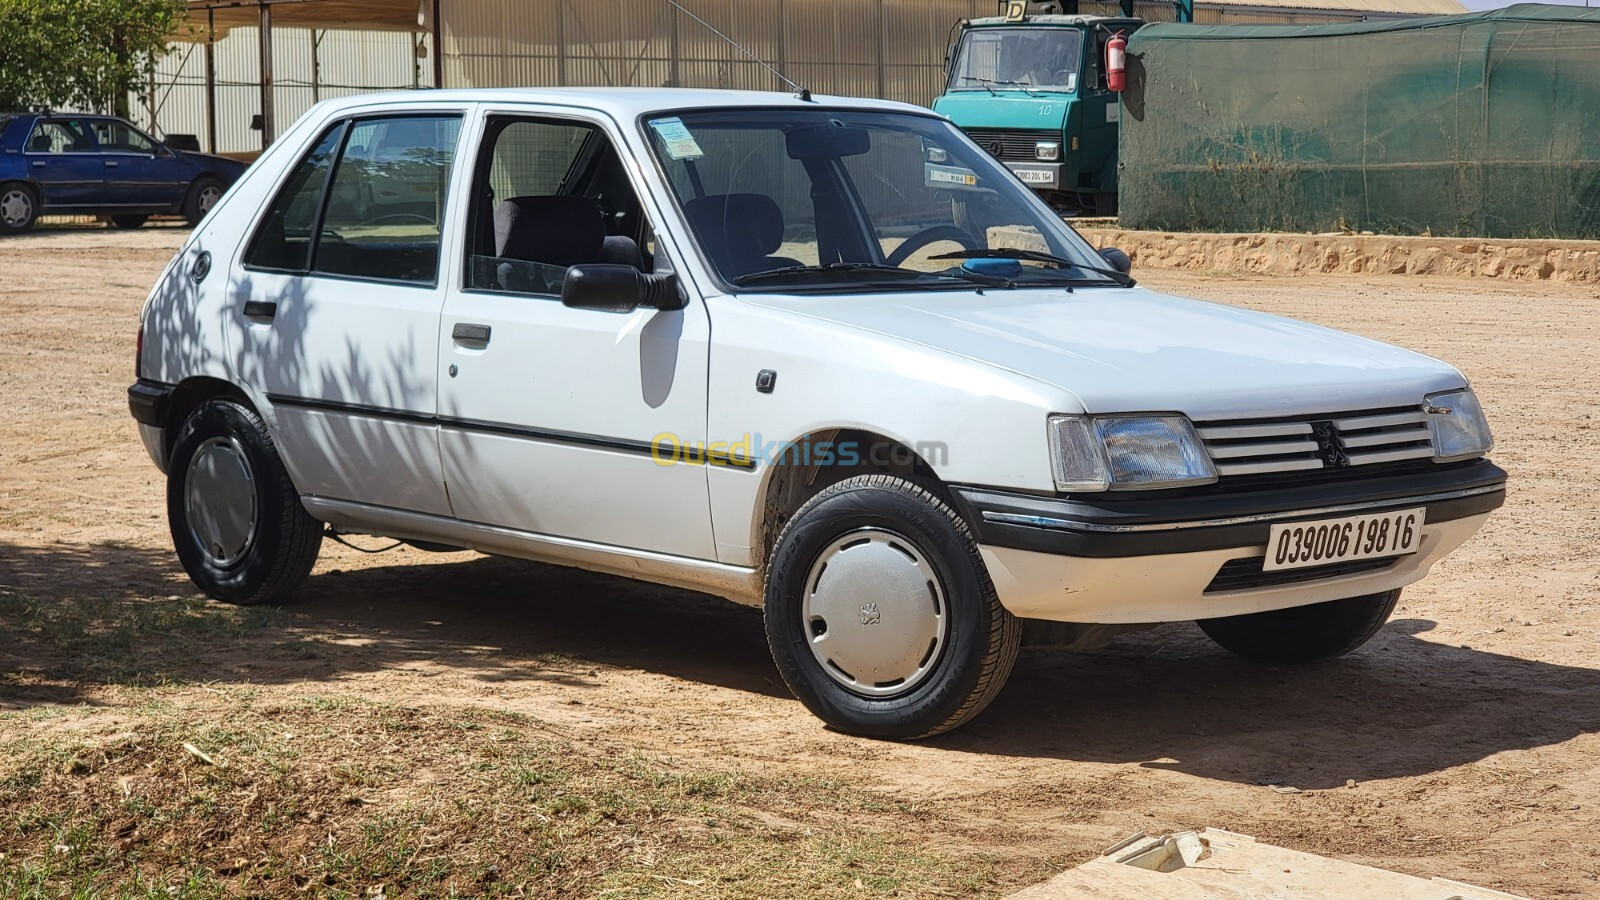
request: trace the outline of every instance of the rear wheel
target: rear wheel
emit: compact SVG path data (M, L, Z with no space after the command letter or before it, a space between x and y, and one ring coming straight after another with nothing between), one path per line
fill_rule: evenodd
M223 183L212 175L198 177L192 184L183 205L183 213L191 226L197 225L221 197L225 189Z
M126 229L136 229L140 227L148 220L149 216L142 214L117 214L109 217L111 224L117 228Z
M26 184L18 182L0 183L0 231L11 233L19 233L31 229L37 221L39 210L39 198L34 189Z
M312 569L322 541L322 525L306 512L259 415L232 399L215 399L202 404L188 418L177 437L168 469L168 516L177 556L194 583L213 598L232 603L251 604L277 601L298 587Z
M1001 606L968 527L950 507L926 488L901 477L878 474L854 477L830 486L802 506L780 534L769 562L765 592L766 630L778 669L793 692L819 718L841 731L870 737L904 739L927 737L955 728L981 712L1000 691L1014 664L1020 640L1020 623Z
M1266 663L1314 663L1345 655L1360 647L1377 634L1394 609L1401 592L1397 590L1279 610L1229 617L1201 620L1197 624L1217 644L1241 657Z

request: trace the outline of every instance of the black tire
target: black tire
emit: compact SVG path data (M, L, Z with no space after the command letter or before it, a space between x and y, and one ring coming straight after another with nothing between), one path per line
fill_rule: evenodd
M834 484L806 502L781 531L770 557L764 586L766 631L773 657L785 682L810 711L837 730L861 736L890 739L918 739L948 731L972 719L996 697L1013 668L1020 643L1021 623L1000 604L971 532L959 515L934 493L905 478L883 474L857 476ZM901 694L873 697L851 690L831 677L811 649L812 626L803 615L808 578L822 553L847 535L866 530L889 535L911 547L937 576L943 595L947 630L936 654L922 662L926 672Z
M0 233L20 233L30 230L36 224L40 209L40 200L38 192L32 186L22 182L0 182Z
M205 197L210 196L207 191L214 191L218 199L225 190L225 185L220 179L210 175L202 175L192 182L183 204L182 212L190 226L198 225L209 210Z
M1266 663L1306 664L1337 658L1355 650L1375 636L1391 615L1402 591L1396 590L1273 611L1229 617L1201 620L1197 624L1218 645L1243 658Z
M138 229L148 220L149 216L145 214L117 214L109 216L109 220L114 227L122 229Z
M167 497L169 524L177 554L187 574L201 590L217 600L238 604L255 604L279 601L301 584L316 561L322 540L322 524L307 514L260 416L235 400L220 398L203 403L189 417L178 434L169 464ZM253 528L234 561L218 562L199 542L186 495L195 453L218 439L241 451L253 478Z

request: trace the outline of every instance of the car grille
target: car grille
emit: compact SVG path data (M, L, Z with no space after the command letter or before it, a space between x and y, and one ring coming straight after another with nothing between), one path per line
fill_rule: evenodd
M1205 589L1206 593L1222 592L1292 584L1321 579L1383 570L1395 564L1396 558L1361 559L1308 568L1263 571L1265 556L1234 559L1225 563Z
M1042 141L1061 143L1061 133L1050 130L1022 130L968 129L967 133L974 142L998 159L1008 161L1036 161L1035 143Z
M1386 465L1413 460L1432 459L1434 452L1426 413L1416 406L1388 409L1269 420L1197 423L1197 431L1221 478Z

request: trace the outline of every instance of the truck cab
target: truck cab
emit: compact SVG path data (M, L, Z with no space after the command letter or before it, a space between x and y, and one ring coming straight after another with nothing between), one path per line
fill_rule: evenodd
M1009 15L970 19L960 23L960 36L950 50L946 91L934 101L933 108L948 117L1062 213L1112 215L1116 210L1116 174L1119 108L1116 94L1108 86L1104 63L1106 42L1119 32L1128 35L1145 23L1137 18L1055 14L1028 15L1026 4L1015 4Z

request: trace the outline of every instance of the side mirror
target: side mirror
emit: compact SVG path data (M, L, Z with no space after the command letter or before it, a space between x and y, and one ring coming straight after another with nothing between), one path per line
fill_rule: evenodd
M640 306L665 310L681 309L686 305L675 274L647 274L630 265L604 264L574 265L567 270L562 285L561 302L570 308L622 313L632 312Z
M1099 251L1100 254L1114 270L1124 274L1129 274L1131 270L1131 258L1122 250L1115 248L1104 248Z

